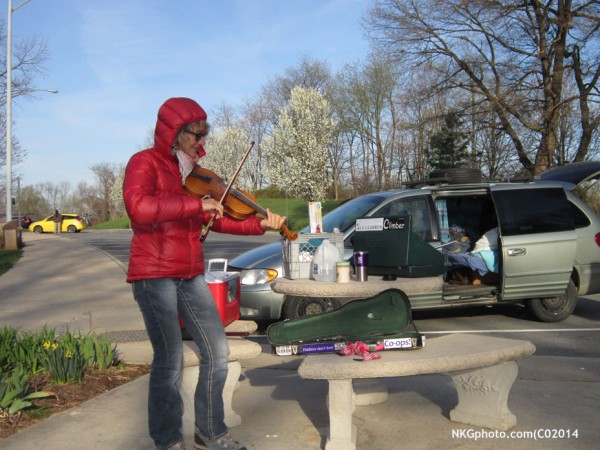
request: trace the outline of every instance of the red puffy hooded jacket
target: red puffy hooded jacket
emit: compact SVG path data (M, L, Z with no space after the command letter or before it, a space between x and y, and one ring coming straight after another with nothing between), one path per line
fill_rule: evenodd
M205 111L193 100L186 98L173 98L166 101L159 109L154 138L154 146L133 155L127 165L123 187L124 201L134 234L131 245L127 281L131 282L143 279L162 278L188 279L204 272L204 256L200 238L203 224L209 223L210 213L202 211L202 199L184 194L178 162L171 149L178 132L186 124L208 119ZM264 234L259 218L252 217L244 221L238 221L225 217L213 222L212 231L234 234ZM204 149L200 146L199 155L204 156Z

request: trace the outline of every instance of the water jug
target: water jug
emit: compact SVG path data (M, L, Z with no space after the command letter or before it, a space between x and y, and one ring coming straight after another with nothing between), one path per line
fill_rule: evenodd
M329 241L329 239L324 239L320 246L317 249L313 257L311 274L313 279L317 281L325 281L336 282L336 264L340 259L339 252L336 246Z

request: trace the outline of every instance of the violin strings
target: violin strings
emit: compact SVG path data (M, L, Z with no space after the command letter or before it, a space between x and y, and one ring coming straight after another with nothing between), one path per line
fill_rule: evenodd
M257 204L248 198L246 197L237 190L236 189L232 189L229 193L238 199L246 203L247 205L252 207L262 214L266 214L266 210L265 210Z

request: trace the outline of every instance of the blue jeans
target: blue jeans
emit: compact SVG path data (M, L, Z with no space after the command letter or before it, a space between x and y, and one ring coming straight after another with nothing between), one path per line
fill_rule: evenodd
M216 439L226 434L228 430L224 422L224 409L222 395L227 373L229 351L225 333L216 306L203 274L188 280L163 278L137 281L133 283L133 293L143 315L148 335L154 351L149 383L148 411L150 435L158 449L163 449L183 440L182 428L183 403L179 391L179 384L182 372L183 344L179 321L179 314L183 319L186 329L200 350L200 370L194 398L195 425L198 432L209 439Z

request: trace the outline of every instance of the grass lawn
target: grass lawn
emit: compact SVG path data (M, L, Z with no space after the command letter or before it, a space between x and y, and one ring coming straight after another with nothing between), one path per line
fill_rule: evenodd
M297 199L271 199L260 199L256 201L262 208L269 209L274 212L287 216L287 225L290 230L298 231L309 225L308 208L308 204L305 200ZM8 271L18 260L22 255L22 250L4 250L0 249L0 275ZM123 217L118 219L101 223L89 228L98 230L115 229L130 229L130 223L128 217ZM337 207L343 201L339 200L327 200L322 203L322 211L323 215Z
M309 225L308 210L308 204L305 200L297 199L260 199L257 202L261 207L286 216L288 217L287 225L290 230L298 231ZM22 256L22 250L4 250L0 249L0 275L8 271ZM130 229L130 223L128 217L121 218L92 226L91 229L103 230L110 229ZM323 215L337 207L343 201L339 200L327 200L322 203L322 211Z
M297 199L274 199L260 199L256 201L263 209L269 209L274 212L288 217L287 226L292 230L299 230L305 227L309 224L308 209L308 204L305 200ZM94 229L128 229L130 226L128 217L124 217L111 221L101 223L90 228ZM343 201L340 200L327 200L322 203L322 211L323 215L335 208Z
M21 250L6 250L0 249L0 276L6 272L21 258L23 251Z

